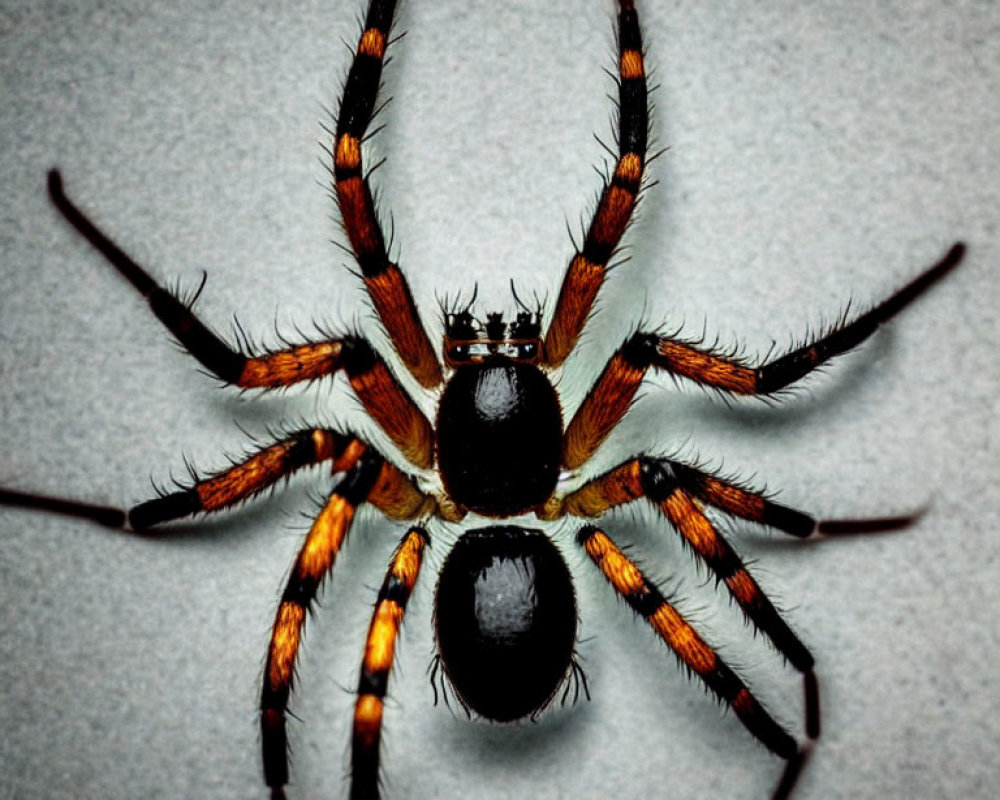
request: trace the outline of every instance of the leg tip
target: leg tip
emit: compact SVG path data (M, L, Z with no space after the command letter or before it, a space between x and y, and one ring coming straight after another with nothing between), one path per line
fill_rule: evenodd
M820 703L818 681L813 671L809 670L803 676L806 733L810 740L817 740L821 734L820 713Z
M811 755L812 749L811 745L807 744L796 752L787 762L778 784L771 796L771 800L787 800L797 783L803 768Z

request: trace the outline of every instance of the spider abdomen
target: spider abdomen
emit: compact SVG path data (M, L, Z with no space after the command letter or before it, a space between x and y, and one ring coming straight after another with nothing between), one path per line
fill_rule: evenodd
M503 517L528 511L548 499L556 485L561 455L562 422L558 397L544 373L534 365L494 356L482 362L459 367L444 389L439 405L437 423L438 462L442 480L449 495L458 505L488 516Z
M445 674L463 705L481 716L496 721L509 721L535 714L547 705L570 671L576 638L577 620L575 596L569 571L559 551L541 531L509 526L496 526L464 532L448 555L441 570L436 591L434 620L438 651Z

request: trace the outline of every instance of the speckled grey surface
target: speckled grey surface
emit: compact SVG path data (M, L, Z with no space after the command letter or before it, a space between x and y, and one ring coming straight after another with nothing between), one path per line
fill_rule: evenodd
M967 264L870 343L773 409L752 401L725 406L696 389L659 379L594 463L598 470L644 447L693 454L781 490L782 500L820 515L865 515L932 505L919 526L898 535L801 544L737 526L734 540L816 654L824 696L824 735L795 798L991 798L997 785L998 529L997 209L1000 205L1000 20L993 2L649 3L640 4L657 90L655 180L629 238L632 259L609 280L598 319L560 382L570 408L639 316L767 351L835 317L849 297L863 304L885 296L961 236L971 244ZM219 390L175 349L136 296L47 205L44 172L58 163L72 195L160 278L191 288L209 271L198 310L224 330L232 313L263 340L313 320L374 328L340 250L316 140L344 73L360 3L312 1L285 12L272 3L0 3L0 483L125 505L149 496L149 479L183 473L183 454L210 469L245 442L233 420L261 435L270 423L314 418L365 427L342 382L256 401ZM276 598L324 475L317 472L267 504L148 540L112 534L85 524L15 511L0 512L0 798L262 798L255 714L258 679ZM478 287L485 304L510 308L509 277L523 294L553 294L572 248L565 233L598 190L596 132L608 137L611 3L411 3L405 4L385 88L394 98L370 159L389 156L378 177L414 293L438 336L435 294ZM454 531L439 531L409 614L387 715L384 781L390 798L766 798L781 767L678 671L663 647L614 598L572 544L571 526L555 529L578 579L582 655L594 699L511 729L474 724L433 705L428 679L433 574ZM368 517L359 525L309 630L295 700L293 798L343 797L351 699L370 604L399 531ZM678 585L684 606L793 731L800 732L798 679L741 622L683 550L647 513L622 514L607 525L668 586Z

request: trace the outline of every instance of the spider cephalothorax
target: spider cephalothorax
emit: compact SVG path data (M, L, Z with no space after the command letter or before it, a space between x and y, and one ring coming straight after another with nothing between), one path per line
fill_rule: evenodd
M487 516L505 517L529 511L545 502L553 492L559 474L562 436L562 416L559 398L546 374L538 366L542 349L540 312L524 309L515 291L514 299L522 308L508 324L500 312L490 312L483 324L471 312L476 292L465 308L445 313L444 362L452 370L441 393L436 421L438 468L447 494L460 506Z
M331 147L333 187L347 239L366 288L402 368L439 402L433 425L385 359L362 335L311 341L269 352L250 352L219 337L183 302L132 260L66 196L58 170L49 174L49 195L59 212L146 298L154 314L207 371L239 389L272 389L343 373L368 415L383 429L401 456L395 462L351 432L316 426L288 433L217 474L194 478L192 484L124 510L0 489L0 502L80 516L117 528L140 530L188 516L233 507L309 465L328 464L335 478L291 569L275 615L262 681L260 719L264 780L279 799L289 778L286 726L294 671L307 615L347 536L357 508L365 503L410 527L400 540L380 589L363 653L354 714L351 765L351 798L377 798L383 709L399 629L437 520L460 523L470 511L496 520L531 513L543 522L559 518L596 519L633 500L654 508L658 525L679 535L728 592L748 620L803 677L805 738L819 735L819 692L813 656L783 619L709 516L708 508L796 536L897 527L911 518L824 522L703 469L645 452L634 454L603 474L586 474L591 457L624 417L647 373L664 373L733 395L771 395L861 342L959 263L965 247L956 243L940 261L884 302L787 354L755 364L655 330L639 330L617 349L582 402L567 417L550 375L572 354L635 209L646 171L649 116L643 44L634 0L618 0L617 153L580 247L572 256L544 334L541 309L530 310L514 295L518 308L510 322L494 312L477 321L470 305L447 312L441 357L433 349L402 270L390 260L363 160L396 6L395 0L371 0L340 102ZM435 596L436 659L465 709L494 721L534 717L568 679L583 680L574 659L577 615L573 583L552 531L509 524L465 530L443 562ZM579 547L620 596L762 744L788 763L774 798L788 795L808 751L762 707L745 683L605 530L581 523L560 547ZM571 471L576 482L570 491L557 479ZM444 489L426 489L435 468Z
M542 371L534 365L498 356L489 356L480 363L465 365L457 369L446 385L438 409L438 464L444 485L450 497L461 506L488 516L504 517L528 511L542 504L551 496L559 474L562 433L560 404L554 389Z

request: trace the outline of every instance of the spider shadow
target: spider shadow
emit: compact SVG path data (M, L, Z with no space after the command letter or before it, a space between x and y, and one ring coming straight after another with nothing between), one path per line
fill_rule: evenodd
M551 756L553 751L573 750L576 742L585 736L583 718L588 712L589 702L582 696L574 703L571 689L569 698L562 704L559 693L553 700L551 706L543 711L536 720L522 720L509 723L494 723L484 720L467 718L460 708L455 707L455 699L451 699L451 723L439 726L441 741L450 752L463 751L480 766L499 773L524 767L525 763L542 761Z

